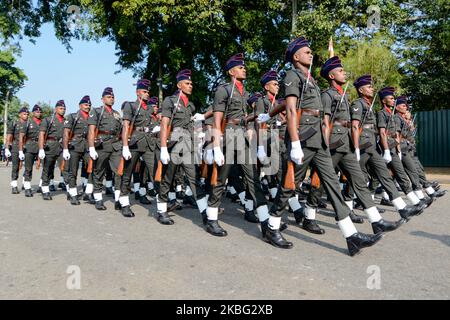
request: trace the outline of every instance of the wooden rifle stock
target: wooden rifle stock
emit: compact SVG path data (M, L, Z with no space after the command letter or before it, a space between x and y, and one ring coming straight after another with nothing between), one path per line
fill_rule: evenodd
M294 164L290 159L287 164L287 170L284 184L284 188L286 189L295 190L295 179ZM300 108L297 108L297 115L296 113L297 118L297 122L299 125L301 118L301 116L302 112Z
M93 172L93 165L94 161L90 156L89 158L86 170L87 173L90 174ZM98 126L96 126L95 131L94 142L97 139L99 131L98 128Z
M125 162L125 160L122 155L119 163L117 173L118 171L118 175L121 176L123 175L124 166ZM134 129L134 122L132 123L130 123L128 130L127 137L131 137L132 134Z
M163 165L161 161L162 160L158 160L158 163L156 171L154 180L157 182L161 182L162 178L162 173ZM170 125L168 125L168 135L170 135L172 128L172 126Z
M212 186L216 186L217 185L218 175L218 168L216 162L214 162L213 165L211 179L211 184ZM221 125L221 133L223 134L225 130L226 122L225 113L224 113Z

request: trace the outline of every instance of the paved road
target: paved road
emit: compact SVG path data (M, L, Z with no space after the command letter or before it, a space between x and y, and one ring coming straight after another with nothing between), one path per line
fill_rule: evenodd
M10 194L8 168L1 167L0 175L0 299L319 299L450 299L450 195L441 198L420 216L415 218L395 232L388 234L375 246L354 257L348 257L345 242L330 212L318 215L319 224L327 230L324 235L312 235L291 224L285 234L288 239L294 242L294 248L290 250L277 249L261 241L258 226L244 221L242 210L225 200L226 212L221 215L222 224L229 234L227 238L216 238L203 231L199 215L195 210L187 209L175 213L173 226L162 226L148 213L156 210L155 203L149 209L137 204L133 206L137 216L133 219L126 219L113 209L113 202L107 201L108 212L99 212L91 205L70 206L61 192L51 201L43 201L39 194L32 198ZM367 219L364 224L357 226L360 231L371 232ZM383 215L387 219L398 219L396 212L388 211ZM78 269L80 273L80 290L76 288Z

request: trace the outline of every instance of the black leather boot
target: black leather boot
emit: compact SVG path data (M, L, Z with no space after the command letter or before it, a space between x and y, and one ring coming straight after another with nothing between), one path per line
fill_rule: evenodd
M31 189L25 189L25 196L28 197L33 197L33 194Z
M302 207L293 212L294 218L295 218L295 222L297 225L301 225L303 221L304 217L304 208Z
M354 206L353 208L356 209L364 210L362 209L364 209L363 205L359 199L357 198L353 200Z
M382 219L377 222L372 223L372 227L374 234L378 234L379 233L392 231L398 228L400 224L397 222L386 221Z
M394 203L393 205L392 201L384 199L383 197L380 202L380 205L389 206L394 206Z
M129 205L127 206L125 206L121 208L121 213L123 216L128 218L136 216L135 215L133 211L132 211Z
M197 209L198 209L198 207L196 201L193 196L184 196L183 200L183 204L185 205L189 205L194 208Z
M419 201L423 203L427 206L425 207L428 208L431 204L433 202L433 198L429 197L425 197Z
M105 191L105 195L112 196L114 195L114 191L112 187L106 187Z
M280 232L281 232L287 229L288 227L287 223L283 222L280 223L280 229L279 227Z
M42 196L43 194L43 199L46 200L52 200L52 198L50 194L51 193L43 193Z
M264 240L269 243L278 248L289 249L293 247L293 243L288 241L284 238L279 230L274 230L269 227L267 227L264 234Z
M304 218L302 228L307 231L311 233L318 234L324 234L325 232L325 230L319 227L319 226L316 221L317 220L312 220Z
M407 220L407 221L413 216L418 215L423 212L423 208L422 210L421 207L415 206L406 206L405 208L398 211L400 215L402 218Z
M167 212L157 212L158 216L157 219L159 223L166 225L173 225L174 223L174 222L170 217Z
M382 233L374 234L375 235L370 235L358 232L347 238L346 239L347 244L350 256L354 256L356 254L360 252L360 249L374 245L377 242L382 238Z
M147 191L147 195L152 196L150 197L155 197L157 194L155 190L154 189L150 189Z
M12 190L12 194L19 194L20 192L17 187L13 187Z
M170 212L174 211L175 210L181 210L182 208L182 207L178 202L177 200L172 200L172 201L168 203L168 206L167 211Z
M115 207L114 205L115 210L121 210L122 208L119 201L115 201Z
M349 215L350 218L353 223L357 223L360 224L364 223L364 220L362 216L356 215L352 210Z
M107 209L103 202L103 200L100 200L95 202L95 207L97 210L101 210L102 211Z
M64 191L68 191L66 190L67 188L65 184L66 183L61 182L58 184L58 188L59 188Z
M70 196L70 201L71 205L80 205L80 202L76 196L72 196L71 198Z
M139 191L136 191L135 194L135 200L139 200L140 199L140 195Z
M239 197L237 193L233 194L232 194L229 192L227 192L226 197L230 199L231 202L235 202L239 201Z
M56 189L55 185L51 184L50 186L49 184L49 191L51 192L55 192L56 190Z
M318 204L318 208L326 209L327 207L327 203L321 199L319 199Z
M40 187L39 186L36 192L37 193L42 193L42 188Z
M438 198L443 196L444 194L445 196L446 191L444 190L439 190L441 191L436 191L431 195L429 196L432 198Z
M245 209L245 213L244 217L246 221L253 223L258 223L259 221L259 220L255 214L254 210L249 210Z
M227 232L219 225L218 220L208 220L206 226L206 231L212 235L220 237L227 236Z
M152 203L151 202L145 195L143 196L141 195L139 199L139 202L142 204L148 205Z

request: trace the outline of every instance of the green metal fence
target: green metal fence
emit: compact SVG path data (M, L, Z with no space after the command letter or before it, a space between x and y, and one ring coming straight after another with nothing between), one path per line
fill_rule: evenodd
M416 119L417 127L416 142L417 140L417 150L419 158L423 165L427 167L450 167L450 109L446 110L419 112Z

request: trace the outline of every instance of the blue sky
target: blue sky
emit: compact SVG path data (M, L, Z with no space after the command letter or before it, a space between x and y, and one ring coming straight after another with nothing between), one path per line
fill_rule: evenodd
M84 95L90 95L93 106L101 106L101 95L104 88L110 85L114 90L116 99L115 108L119 110L123 100L135 100L135 88L133 84L137 81L129 70L122 70L116 64L117 60L114 43L104 40L100 42L72 41L72 50L69 54L64 46L55 38L53 25L47 24L41 28L41 37L36 39L36 44L31 43L27 38L21 41L22 56L17 59L16 66L23 69L28 78L24 87L16 94L20 100L27 102L32 106L39 101L49 102L52 108L58 100L64 99L69 112L75 112L78 108L78 103ZM113 73L120 70L118 74Z

